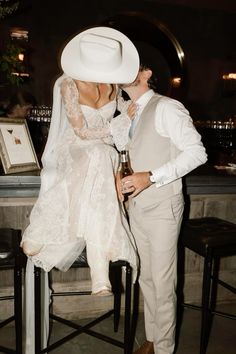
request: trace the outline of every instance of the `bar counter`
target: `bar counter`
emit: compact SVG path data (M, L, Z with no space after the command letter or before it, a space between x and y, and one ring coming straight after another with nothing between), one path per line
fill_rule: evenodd
M183 178L184 190L187 195L212 194L236 194L236 169L218 170L211 165L206 164L196 169ZM37 197L40 186L40 175L21 175L8 175L0 176L0 198Z
M185 209L187 217L192 218L196 218L206 216L215 216L236 223L236 169L218 170L209 164L205 164L184 177L183 181L186 204ZM17 228L24 230L29 223L29 219L30 213L39 193L40 183L40 176L39 175L8 175L0 176L0 227L8 227ZM191 303L200 303L203 262L202 258L189 250L185 250L184 263L184 285L185 301ZM69 274L53 270L53 282L55 291L63 291L64 289L77 290L87 290L90 286L90 278L88 269L70 269ZM107 300L96 300L92 305L90 300L83 299L84 302L78 307L76 300L73 300L73 312L64 298L59 298L55 300L59 316L62 310L65 316L72 318L91 316L92 313L96 314L104 310L107 306ZM221 278L235 286L236 286L236 255L222 260L220 274ZM5 288L7 294L12 291L12 281L7 274L1 276L0 281L1 287ZM218 295L219 302L224 302L233 301L233 297L231 293L220 289ZM0 318L6 316L3 307L0 311ZM141 296L140 304L141 308L143 304Z

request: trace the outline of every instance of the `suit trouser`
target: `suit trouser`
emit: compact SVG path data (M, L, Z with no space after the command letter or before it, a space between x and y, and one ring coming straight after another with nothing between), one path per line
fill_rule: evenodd
M144 306L145 328L147 340L154 342L154 349L156 354L172 354L174 350L175 342L176 310L177 257L177 245L183 214L184 204L182 195L177 195L148 207L142 208L134 199L130 201L129 206L130 225L136 241L141 262L140 285L144 298Z

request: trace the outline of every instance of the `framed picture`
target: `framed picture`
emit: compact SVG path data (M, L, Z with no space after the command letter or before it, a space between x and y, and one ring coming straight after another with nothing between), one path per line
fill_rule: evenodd
M19 172L39 170L40 168L36 154L34 148L30 135L27 124L25 119L16 118L14 119L4 117L0 119L0 155L3 167L5 174L17 173Z

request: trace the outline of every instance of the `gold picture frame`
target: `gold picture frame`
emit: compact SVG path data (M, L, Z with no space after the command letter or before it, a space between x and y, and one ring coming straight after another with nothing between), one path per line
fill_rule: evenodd
M31 138L27 124L26 119L16 118L10 118L0 117L0 156L5 174L9 174L21 172L31 171L35 171L40 169L40 167Z

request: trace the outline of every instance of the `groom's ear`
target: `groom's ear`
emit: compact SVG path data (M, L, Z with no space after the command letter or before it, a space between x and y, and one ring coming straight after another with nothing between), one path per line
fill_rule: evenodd
M151 78L152 74L152 70L148 68L149 69L145 69L144 73L146 80L149 80Z

